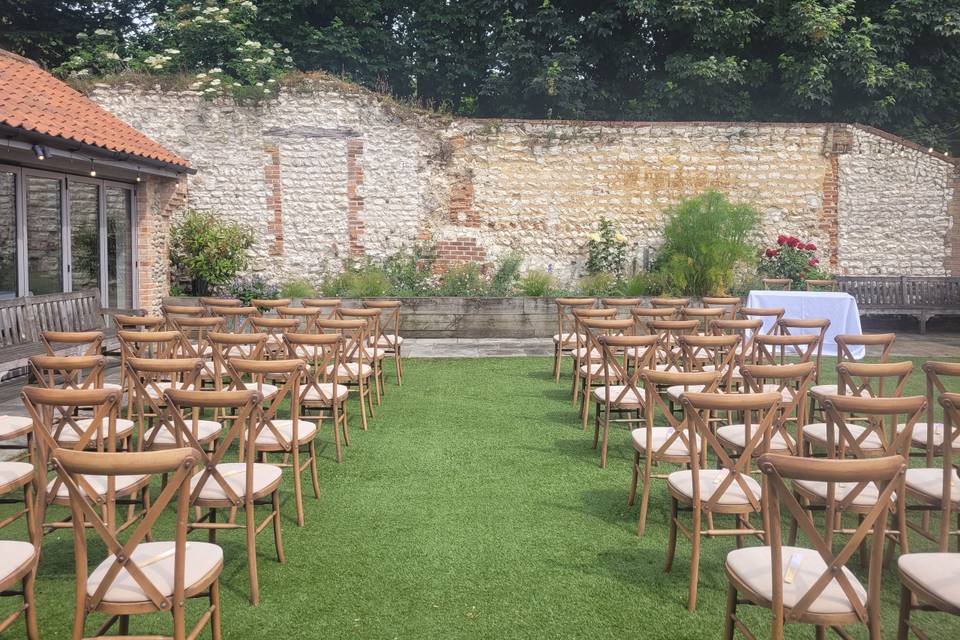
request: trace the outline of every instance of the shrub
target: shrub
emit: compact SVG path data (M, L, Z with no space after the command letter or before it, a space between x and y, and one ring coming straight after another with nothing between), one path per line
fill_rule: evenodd
M503 255L498 262L497 266L490 279L488 295L495 297L502 297L512 295L517 280L522 262L522 255L516 252L511 251Z
M759 222L759 213L749 205L730 203L720 192L710 191L682 202L667 212L667 221L664 231L665 240L656 259L657 269L663 272L671 290L690 295L724 294L731 284L735 268L740 263L755 259L753 246L750 241Z
M620 281L616 288L616 293L621 296L628 297L654 296L663 294L667 290L667 286L663 274L655 271L641 271L628 278Z
M240 299L247 307L252 299L274 299L278 297L279 290L278 287L268 282L259 275L252 275L254 276L236 278L225 287L226 292L231 296Z
M831 277L829 273L819 267L819 259L815 253L817 246L813 243L806 243L795 237L781 234L777 239L777 246L768 248L763 252L757 272L763 277L776 278L788 278L792 280L794 288L801 289L805 279L827 279Z
M517 290L520 295L528 297L543 297L551 295L555 286L555 280L552 274L544 270L537 269L530 271L520 279L517 286Z
M616 279L611 273L598 273L585 276L578 280L577 289L580 294L593 297L606 296L611 294L616 284Z
M472 262L468 262L461 265L452 266L445 271L442 276L438 293L442 296L461 297L476 297L485 295L486 286L478 264Z
M387 258L383 264L383 270L391 282L390 295L404 297L428 296L435 292L436 286L436 279L432 273L432 266L434 259L432 248L418 243L411 250L402 249Z
M315 286L307 279L299 278L301 279L291 279L282 284L280 288L280 297L285 298L313 298L317 296L317 291Z
M170 257L172 265L183 272L191 281L193 295L206 295L210 285L221 285L227 283L247 267L247 249L253 245L253 233L247 228L239 224L223 221L212 213L189 210L183 219L171 229L170 242Z
M337 274L325 277L321 282L319 287L322 297L346 297L348 294L350 275L348 272L342 272Z
M625 259L626 238L616 230L612 221L601 216L598 230L588 235L588 257L586 266L588 274L609 273L619 277L623 274Z

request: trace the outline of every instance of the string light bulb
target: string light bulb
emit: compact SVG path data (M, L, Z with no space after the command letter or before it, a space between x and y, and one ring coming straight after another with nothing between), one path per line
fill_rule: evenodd
M141 180L140 168L138 165L137 169L136 182L140 184Z
M90 168L89 175L94 178L97 174L92 157L90 160Z

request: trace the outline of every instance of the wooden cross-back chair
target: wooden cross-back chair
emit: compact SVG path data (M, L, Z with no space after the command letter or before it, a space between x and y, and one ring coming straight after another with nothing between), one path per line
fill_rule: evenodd
M585 371L593 367L598 367L601 360L600 352L588 346L587 341L586 331L582 325L582 320L596 320L601 319L612 320L616 318L617 310L611 308L599 309L580 307L574 307L571 311L574 321L574 332L575 348L569 352L573 362L571 396L573 405L577 407L580 400L580 391L583 384L583 378Z
M755 337L761 333L762 321L758 319L719 319L712 322L710 326L710 332L714 335L739 335L740 343L737 348L735 359L735 368L732 374L732 380L734 384L742 383L742 377L739 372L739 367L743 364L749 362L753 359L754 341Z
M828 291L835 292L839 291L839 283L837 280L829 279L807 279L805 282L805 291Z
M581 417L582 427L585 432L589 415L589 410L591 389L596 386L605 384L605 378L610 378L611 365L604 357L603 347L600 342L601 337L629 334L633 327L632 319L618 319L614 316L608 317L579 317L579 330L584 335L583 350L590 355L590 359L584 362L579 368L578 375L582 383L582 387L579 392L580 400L579 412ZM609 383L622 382L618 379L609 379ZM619 367L613 371L622 371Z
M678 312L684 307L688 306L690 302L689 298L658 297L650 299L650 304L652 308L671 308Z
M680 311L680 317L684 320L696 319L699 323L697 333L706 334L712 321L727 317L727 310L720 307L683 307Z
M622 315L629 315L631 309L641 304L642 298L614 297L600 298L600 303L603 308L611 308L616 309L618 319Z
M678 417L663 399L657 389L678 386L707 393L717 393L722 375L717 371L684 372L680 371L659 371L655 369L647 369L640 372L644 396L644 426L631 431L631 438L634 455L631 482L628 498L628 506L632 506L636 498L638 484L642 480L637 532L638 537L644 535L649 501L651 479L667 479L665 474L653 474L653 467L662 463L690 466L690 450L685 416ZM658 415L667 425L658 425ZM697 450L702 455L706 452L699 446Z
M400 300L364 300L363 305L367 308L382 310L381 323L381 334L377 344L386 357L394 359L397 381L397 386L402 386L403 369L402 356L403 337L399 335L402 303Z
M260 315L259 309L254 306L234 306L229 307L215 307L216 315L224 319L224 331L231 333L246 333L252 331L251 320Z
M120 345L121 362L120 375L121 386L126 392L126 418L132 418L134 410L134 400L133 385L127 377L127 369L124 365L127 359L131 357L168 359L175 358L184 353L182 342L184 338L180 332L174 329L166 330L153 330L159 328L152 328L145 330L121 330L117 333ZM165 321L159 329L166 327Z
M818 352L819 340L817 335L805 334L791 335L758 333L753 336L752 364L783 366L792 363L813 363L814 376L816 379L817 369L817 363L812 361L813 355ZM788 363L787 357L792 358Z
M24 636L29 640L40 640L36 614L35 584L39 553L39 541L32 536L30 542L15 540L0 540L0 552L5 560L0 571L0 598L20 598L21 602L16 609L0 621L0 633L7 631L22 617L24 621Z
M778 290L789 291L792 289L793 281L788 278L763 278L761 281L765 290Z
M383 363L385 356L385 351L380 345L382 341L382 327L381 323L382 309L378 308L346 308L340 307L336 313L340 319L352 320L361 319L367 321L367 341L365 346L366 356L365 361L370 363L373 369L373 374L375 397L377 405L381 406L381 398L385 391L385 385Z
M751 464L756 452L765 453L781 399L780 393L728 394L686 392L681 398L691 451L690 468L669 474L667 481L671 502L670 527L665 571L671 571L676 549L677 533L682 533L692 543L688 610L692 612L696 607L701 545L701 537L736 536L739 548L745 535L762 538L764 531L750 524L750 514L762 514L760 484L751 476ZM738 457L733 459L710 426L711 415L717 412L738 413L743 415L747 440ZM732 529L715 527L714 517L718 515L733 515L735 523ZM716 469L704 468L705 451L711 451L716 459ZM680 510L691 512L691 520L689 529L680 520Z
M169 389L192 390L199 388L202 382L203 360L195 358L169 359L149 359L130 357L126 365L135 390L137 421L140 433L141 450L155 450L182 447L188 444L178 430L170 413L171 409L166 402L165 391ZM189 417L189 427L195 440L202 446L210 448L223 429L222 424L215 420L202 419L200 411L194 408Z
M677 336L677 340L684 369L688 372L703 371L717 371L721 375L720 390L727 393L731 390L734 371L737 366L737 349L740 343L740 335L709 335L689 334ZM671 403L678 403L680 395L687 390L680 385L666 388L666 394Z
M180 343L181 352L177 355L181 357L202 358L208 360L212 359L213 349L208 340L209 333L223 332L225 324L223 318L218 316L199 316L197 317L176 317L171 319L172 328L182 333L183 338Z
M791 424L795 433L806 421L806 398L807 390L812 383L814 374L814 365L811 361L802 363L778 365L744 365L742 369L744 381L743 391L747 393L780 393L781 403L771 431L767 451L798 455L796 436L791 433ZM716 428L717 439L735 453L739 455L748 440L744 424L731 424Z
M921 639L928 637L911 617L914 610L934 611L960 616L960 603L956 596L956 576L960 574L960 508L960 480L952 449L960 437L960 393L942 392L938 400L944 411L944 437L941 452L943 459L942 469L906 469L906 496L920 502L920 507L940 512L940 529L938 537L926 530L921 533L938 544L936 551L923 553L905 553L898 558L898 573L901 584L900 610L897 640L907 640L911 633ZM957 538L953 553L949 551L951 538ZM910 478L911 472L931 472Z
M18 452L11 458L0 461L0 504L23 504L23 509L8 515L0 522L0 529L17 520L22 516L28 516L33 502L32 497L34 470L31 460L33 449L32 437L33 424L31 419L27 416L1 415L0 420L0 450L10 450ZM29 525L34 520L30 516L27 521ZM0 548L4 543L0 542Z
M557 334L553 335L554 351L554 376L555 382L559 383L561 363L564 354L569 353L578 348L575 319L572 313L573 309L581 309L592 308L596 302L596 298L556 298L555 303L557 310Z
M685 370L682 351L679 342L679 337L693 334L699 326L699 320L661 320L657 319L646 322L647 332L660 336L660 342L657 368L662 370L679 372Z
M336 459L338 463L343 461L341 434L345 445L349 446L349 433L346 404L349 394L349 388L345 385L339 384L336 376L326 373L339 369L344 342L343 336L337 333L329 334L300 334L291 332L284 335L288 358L300 359L306 363L307 371L299 397L301 415L311 419L316 419L318 431L322 427L324 419L329 418L332 422Z
M240 358L256 360L263 360L267 339L267 335L263 333L233 333L211 332L206 336L212 350L212 356L215 385L221 385L227 380L226 388L238 388L234 382L237 374L231 368L229 362L230 358ZM272 385L268 385L264 388L257 389L267 400L276 390Z
M740 308L743 302L741 298L732 296L706 296L702 298L702 303L704 308L719 308L725 311L724 317L728 319L735 319Z
M926 402L925 396L886 398L836 395L826 397L823 402L827 421L827 459L865 459L889 456L905 456L909 451L912 429L925 410ZM832 507L837 519L833 522L832 534L849 534L852 530L843 527L842 515L855 514L861 519L875 507L882 493L876 484L866 482L842 483L835 486L828 483L799 480L794 483L794 491L807 510L824 511ZM903 553L909 552L903 491L898 489L895 497L886 501L883 505L887 511L895 513L896 527L886 535L892 543L898 543ZM869 419L867 431L861 433L852 428L847 418L852 414L864 415ZM791 525L790 543L795 540L797 525L795 520ZM896 427L898 416L903 416L905 427L899 432Z
M785 313L785 308L763 307L740 307L738 310L738 317L742 319L751 320L760 319L763 324L761 333L768 334L775 334L780 333L780 329L779 324Z
M235 298L204 296L198 299L199 305L206 308L208 313L212 315L219 315L219 309L244 306L242 300Z
M308 308L319 309L319 318L330 319L336 318L339 310L342 306L342 300L339 298L306 298L301 300L302 307Z
M255 298L250 300L250 306L255 307L263 313L272 313L274 318L276 315L275 310L280 307L286 307L292 305L292 300L289 298L267 299L257 299Z
M29 366L32 379L40 386L47 388L82 389L92 389L103 388L103 378L106 365L106 357L99 355L67 356L42 355L30 357Z
M71 527L69 521L47 521L46 514L50 505L70 506L70 494L60 478L54 478L48 482L47 474L53 452L59 449L85 450L90 449L101 452L118 452L117 417L120 400L120 392L112 389L52 389L28 386L21 389L21 398L33 421L34 462L36 501L35 519L38 532L47 533L56 529ZM137 521L144 513L130 509L127 520L119 527L113 514L117 504L146 507L149 503L149 476L133 474L114 478L96 474L87 474L80 484L90 500L101 506L112 530L121 531ZM79 407L91 407L92 414L81 427L75 413ZM68 441L60 435L66 428L76 433L75 442Z
M173 320L183 318L194 318L208 315L206 307L195 305L167 305L161 305L161 314L166 320L168 329L177 329Z
M328 381L335 377L337 383L357 391L360 407L362 429L366 431L368 427L367 416L374 417L374 406L370 381L374 371L369 363L368 322L363 319L322 319L317 321L318 328L325 333L331 332L343 336L343 341L338 364L328 364L323 372Z
M643 333L650 334L655 334L656 332L650 330L649 323L652 320L671 320L677 318L677 311L673 307L653 308L647 308L638 306L631 309L631 315L634 320L636 326L635 333L639 334Z
M751 640L758 638L738 614L739 606L750 605L771 609L772 628L759 637L783 640L785 626L789 624L815 625L817 638L824 638L831 627L841 638L853 637L842 628L851 625L865 625L871 640L880 640L881 580L883 569L882 551L887 517L886 505L902 484L905 461L900 455L868 460L812 460L770 453L760 456L759 466L765 480L764 503L767 545L737 549L728 554L725 564L729 587L724 625L724 640L732 640L736 630ZM798 482L814 482L828 486L832 498L841 484L868 484L878 487L880 499L867 511L847 542L838 552L834 551L832 527L826 525L823 534L791 489ZM782 544L781 513L784 505L791 518L798 523L810 546L803 547ZM869 537L872 545L866 587L847 566L853 555ZM824 522L832 523L837 514L835 501L831 500Z
M189 484L201 457L188 447L159 452L118 454L59 450L53 453L53 464L60 480L68 490L73 523L76 588L73 639L84 638L88 615L96 613L109 616L94 634L98 638L130 637L130 618L139 614L163 613L172 615L172 632L168 635L149 635L157 640L186 640L196 637L209 622L212 638L219 638L221 619L218 580L223 567L223 550L215 544L187 540L187 523L190 495ZM123 541L91 501L84 486L91 473L114 479L129 475L149 477L162 474L166 477L165 485L136 528ZM172 540L152 541L151 533L166 508L174 504L176 515ZM109 554L90 573L88 527L93 529ZM196 622L188 628L186 601L200 598L207 599L207 606ZM106 635L115 626L117 635Z
M299 322L295 330L297 333L314 333L318 332L316 321L322 317L323 309L319 307L298 307L286 306L276 308L276 313L280 318L289 319L295 319Z
M166 324L165 318L158 316L142 316L119 314L114 314L113 318L117 331L160 331L164 329Z
M896 333L886 333L882 334L842 335L834 336L837 349L837 366L845 362L852 362L856 360L853 353L854 348L861 346L865 347L876 346L882 349L879 359L879 363L887 363L896 337ZM810 389L810 416L813 417L821 398L828 395L836 395L840 393L838 384L820 384L819 382Z
M264 356L271 359L284 358L286 349L284 335L288 332L295 332L299 326L299 320L294 318L264 317L251 317L251 326L253 331L266 334L267 338L264 347Z
M822 355L827 331L830 325L830 319L804 319L782 318L777 323L777 329L774 333L779 333L785 335L804 335L813 334L817 336L818 340L816 351L816 374L814 384L819 386L822 369Z
M319 499L320 493L315 442L318 431L318 424L312 420L304 419L300 416L301 398L308 375L305 361L300 359L270 360L263 361L238 358L230 358L232 369L243 377L249 377L253 384L247 383L247 388L258 388L264 379L281 382L276 392L264 406L258 417L255 431L256 447L261 462L266 462L269 453L282 454L284 461L276 464L282 468L290 468L293 476L295 509L298 526L304 526L302 474L309 469L315 499Z
M846 361L837 365L838 394L859 397L891 397L896 398L901 397L913 370L912 361L907 361L896 363L865 363ZM878 424L875 417L848 414L846 418L845 429L855 437L859 447L865 451L872 451L876 456L884 448L882 434L884 424ZM825 450L830 446L827 422L810 422L802 428L800 434L804 455L813 455L814 450ZM820 398L821 403L831 396L824 396ZM863 421L864 425L856 424Z
M943 455L942 450L944 443L944 422L937 422L935 418L935 408L940 405L940 398L943 394L960 392L960 362L945 362L929 360L923 364L922 368L925 374L926 382L927 412L926 421L917 423L914 428L912 436L912 445L918 448L919 452L910 452L913 456L925 458L927 468L933 467L934 458ZM954 445L960 446L960 441ZM960 426L955 424L955 429Z
M95 356L101 354L104 337L103 333L99 331L67 332L55 331L41 331L41 340L46 350L47 354L52 356L63 355L64 350L71 349L70 355Z
M602 377L601 386L592 389L592 399L595 404L594 434L593 447L597 447L602 425L601 468L606 467L610 422L625 423L631 430L644 421L642 412L644 399L639 380L642 370L654 368L659 337L650 335L636 336L615 329L603 334L603 329L585 323L588 329L588 339L602 354ZM634 325L631 319L614 321L627 323L626 332ZM615 419L611 418L611 413L617 413L620 417Z
M243 529L245 533L251 604L258 605L260 598L257 565L256 538L268 525L273 524L274 543L278 561L284 562L280 515L280 487L283 469L275 465L257 462L256 433L263 398L258 392L251 390L219 391L198 391L168 389L165 393L168 405L173 409L170 413L181 436L201 456L202 468L190 481L190 505L199 508L201 515L188 524L188 530L207 530L209 542L214 543L218 531ZM233 416L224 435L216 441L212 452L195 439L184 417L195 409ZM222 461L235 442L244 449L242 462L231 463ZM256 506L267 505L270 513L258 523L256 516ZM229 512L227 521L218 522L218 511L225 509ZM238 511L243 513L243 523L237 520Z

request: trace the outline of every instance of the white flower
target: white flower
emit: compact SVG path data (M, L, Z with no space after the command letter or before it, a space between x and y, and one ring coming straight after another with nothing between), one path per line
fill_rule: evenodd
M216 21L219 23L224 24L230 24L230 22L228 19L224 18L220 18Z
M201 84L200 82L194 82L189 85L189 88L195 90L200 88Z
M241 60L244 62L253 62L253 59L248 57L246 57Z
M204 90L204 93L208 93L216 91L216 89L209 87Z
M173 48L169 48L171 49L165 49L164 52L168 54L175 55L179 54L180 50Z
M233 85L235 87L239 87L242 85L238 82L234 82Z
M284 48L283 51L283 53L288 54L290 53L290 50L288 48Z
M587 236L590 241L596 242L600 242L602 239L599 233L593 232Z
M258 59L255 61L259 64L262 64L269 63L271 60L268 58L260 58L262 59Z
M286 56L285 59L286 62L291 63L293 60L291 56Z
M89 35L84 32L80 32L76 34L77 39L78 39L82 40L87 38L88 36Z
M212 86L217 86L221 84L221 80L218 78L216 78L212 80L211 79L210 84Z
M204 73L197 73L195 77L199 79L206 78L208 74Z
M615 240L619 243L624 243L628 240L627 239L623 234L619 233L618 232L615 236Z
M120 55L114 52L106 52L102 55L106 58L112 60L120 60Z
M209 70L210 71L208 72L212 74L217 73L222 73L222 69L219 67L215 67Z
M249 40L244 43L244 44L249 47L257 49L261 48L262 44L258 41Z
M209 6L211 7L206 7L203 11L203 13L207 14L208 13L216 13L220 10L216 7L215 7Z
M111 30L99 28L101 29L96 29L94 32L95 35L99 35L104 36L110 35L112 34Z
M261 87L263 86L263 82L258 82L257 81L256 86Z
M269 83L275 83L276 81L275 79L271 78L266 81Z
M78 70L75 74L77 76L84 76L89 75L90 71L89 69L80 69L82 70Z

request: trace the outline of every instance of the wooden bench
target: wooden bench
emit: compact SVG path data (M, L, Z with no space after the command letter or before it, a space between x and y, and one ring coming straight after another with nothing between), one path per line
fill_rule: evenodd
M954 277L866 276L842 276L837 278L841 290L850 294L856 299L861 316L886 316L901 315L914 317L918 320L921 334L925 333L927 321L934 316L960 315L960 278Z
M120 313L143 315L141 310L123 310L100 307L100 290L91 289L77 292L51 294L0 300L0 380L27 373L29 357L47 352L41 341L41 332L46 331L102 331L105 337L104 350L115 349L117 345L115 325L110 319L113 314ZM69 350L60 353L69 356Z

